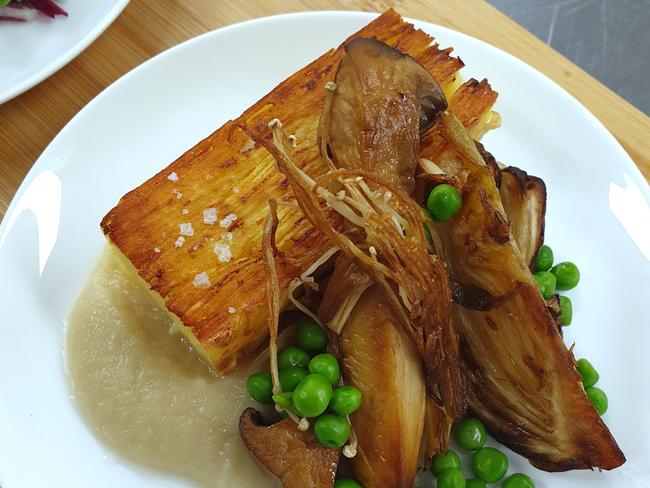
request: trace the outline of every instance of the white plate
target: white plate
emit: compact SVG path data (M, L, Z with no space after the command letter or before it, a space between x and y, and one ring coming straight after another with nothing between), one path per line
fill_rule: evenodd
M59 3L68 13L68 17L58 16L54 19L41 15L30 21L21 23L0 22L0 44L2 52L0 66L0 104L20 94L39 83L54 73L77 56L101 34L108 27L124 8L130 0L66 0Z
M237 115L290 74L347 37L374 17L368 13L300 13L248 22L203 35L159 55L113 84L78 114L51 143L22 184L0 228L0 307L5 316L0 322L0 484L5 488L39 487L185 487L182 481L165 479L124 462L97 442L79 418L68 389L63 356L65 319L104 243L98 222L125 192L135 187L227 120ZM443 46L452 45L468 66L464 76L487 77L501 94L497 106L504 119L503 127L487 136L484 142L499 158L544 178L549 190L546 237L559 259L576 261L582 272L582 283L570 294L574 302L574 322L567 330L567 342L576 341L577 356L587 356L601 373L600 385L609 394L610 406L605 418L629 460L622 468L610 473L577 472L551 475L534 470L522 457L510 453L513 469L531 473L540 488L647 487L650 479L650 390L646 384L650 330L647 309L650 292L650 193L645 180L618 143L587 110L551 81L522 62L482 42L438 26L417 22L418 26L435 35Z

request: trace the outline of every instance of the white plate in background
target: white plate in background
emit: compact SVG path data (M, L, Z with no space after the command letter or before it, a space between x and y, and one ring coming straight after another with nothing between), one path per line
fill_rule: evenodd
M68 17L58 16L53 19L38 14L33 20L25 22L0 22L0 104L20 94L44 80L77 56L97 38L114 20L125 7L130 0L62 0L59 5L68 12Z
M83 109L48 146L22 184L0 228L0 338L0 484L4 488L47 487L190 487L178 479L166 479L122 460L95 440L77 413L68 388L63 355L65 320L104 243L98 222L124 193L134 188L226 121L236 116L288 76L369 22L375 15L349 12L321 12L280 16L238 24L195 38L152 59L114 83ZM581 105L556 84L512 56L473 38L435 25L416 22L445 46L452 46L467 65L464 76L487 77L500 95L496 108L503 117L503 127L487 135L484 144L500 160L520 167L545 179L549 192L546 238L559 260L573 260L583 275L579 287L569 293L574 303L574 322L566 331L566 341L576 341L577 357L588 357L602 375L599 384L608 394L610 403L605 419L629 460L623 467L610 473L580 472L549 474L538 471L517 454L509 453L511 469L531 474L538 488L564 488L647 487L650 479L650 389L645 385L650 328L647 306L650 295L650 191L640 172L609 132Z

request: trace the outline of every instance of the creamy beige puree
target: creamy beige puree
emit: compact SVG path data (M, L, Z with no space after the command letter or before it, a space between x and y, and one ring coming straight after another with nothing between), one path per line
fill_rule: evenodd
M112 250L105 251L71 314L67 336L67 362L76 400L84 419L98 437L121 455L142 465L186 478L203 487L252 487L275 486L274 482L251 458L238 434L238 416L250 402L245 389L245 381L248 371L239 371L223 379L212 373L174 329L173 321L152 299L142 285L131 280Z

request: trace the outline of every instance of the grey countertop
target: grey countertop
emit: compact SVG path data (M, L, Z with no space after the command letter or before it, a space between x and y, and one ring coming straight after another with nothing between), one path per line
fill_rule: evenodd
M646 114L650 116L650 89L646 77L650 77L650 0L486 0L491 4L572 61Z

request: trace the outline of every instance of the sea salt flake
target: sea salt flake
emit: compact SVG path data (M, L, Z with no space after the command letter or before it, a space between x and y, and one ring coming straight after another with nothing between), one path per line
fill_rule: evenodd
M236 308L231 306L229 308L228 306L228 311L230 314L234 314L236 312Z
M167 177L167 179L173 182L177 182L179 179L179 178L176 172L171 172Z
M182 214L184 215L188 215L189 213L189 209L185 208L183 209L182 210Z
M204 210L203 211L203 222L208 225L213 225L218 219L217 212L216 208L208 208Z
M255 142L249 137L240 150L240 153L244 153L251 149L255 146Z
M180 192L179 191L176 195L177 200L178 199L181 199L183 196L184 195Z
M158 247L154 247L153 251L156 253L160 253L161 251L162 250Z
M220 227L225 228L229 227L238 217L235 213L230 213L220 221Z
M232 258L232 253L229 245L224 243L216 243L213 249L217 257L220 262L230 262Z
M183 247L185 243L185 239L183 236L179 236L177 240L175 241L175 245L177 248L181 248Z
M220 234L220 236L221 238L226 240L228 241L232 241L233 237L233 234L230 232L224 232Z
M235 193L239 193L240 189L238 185L237 187L236 185L232 187L232 191Z
M180 224L180 235L183 236L193 236L194 234L194 230L191 223L184 223Z
M193 283L194 287L199 288L208 288L212 285L211 284L210 280L206 272L201 272L203 273L196 274L194 277Z

